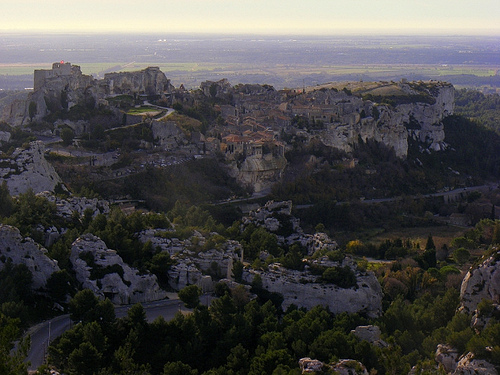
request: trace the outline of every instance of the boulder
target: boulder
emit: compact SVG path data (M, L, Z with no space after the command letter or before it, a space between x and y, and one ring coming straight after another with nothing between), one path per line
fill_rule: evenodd
M52 273L60 270L55 260L51 259L47 256L47 250L36 243L30 238L23 238L20 233L19 229L11 226L0 224L0 270L4 268L6 262L11 261L14 265L23 264L27 266L33 276L33 289L44 288Z

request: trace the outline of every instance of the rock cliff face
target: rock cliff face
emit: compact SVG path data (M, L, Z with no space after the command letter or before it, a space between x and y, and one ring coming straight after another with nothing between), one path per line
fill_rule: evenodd
M4 159L0 159L0 182L5 179L11 195L17 195L31 189L36 193L44 191L53 191L56 185L63 182L54 169L46 160L44 156L45 148L44 144L40 141L30 142L30 148L25 150L20 148L16 149L12 154L10 158Z
M89 289L102 298L107 297L114 303L119 304L130 304L157 300L165 298L166 293L158 287L156 276L147 274L143 275L139 274L138 270L132 268L123 262L122 258L113 250L108 249L105 243L97 237L91 234L86 234L76 240L72 245L70 260L72 264L79 282L82 283L82 287Z
M142 94L150 96L159 95L165 92L173 90L173 88L169 81L158 67L149 67L145 69L137 72L129 72L111 73L105 74L103 81L98 81L97 83L100 89L98 92L105 95L117 95L126 94L131 95L138 94Z
M356 273L357 285L352 288L342 288L332 284L318 283L318 277L306 272L288 270L276 264L269 266L268 270L263 271L248 269L243 272L243 280L250 284L258 273L262 281L262 287L269 291L281 294L284 299L282 306L284 310L293 304L299 307L310 309L317 305L327 306L333 314L344 312L353 313L363 313L370 317L377 317L381 315L382 301L382 291L380 285L373 273Z
M461 304L460 309L467 313L472 313L477 309L477 305L484 299L490 300L495 304L500 304L500 250L498 250L476 267L470 269L464 278L461 286L461 290L460 294L461 298Z
M47 250L39 245L29 238L23 238L17 228L10 226L0 224L0 271L4 267L6 262L11 261L14 265L21 264L26 265L33 275L33 289L43 288L46 284L52 273L60 270L55 260L50 259L47 255Z
M454 99L454 88L451 84L436 82L426 83L429 87L419 89L425 91L426 96L422 97L422 92L414 89L408 84L399 84L398 90L404 92L408 98L414 98L412 103L405 103L390 105L382 103L375 103L369 100L362 100L361 98L340 93L333 97L325 99L330 103L333 120L318 137L327 145L349 152L353 144L357 144L359 138L364 140L373 139L395 149L397 157L406 157L408 150L408 142L410 138L417 140L431 150L441 150L446 146L444 142L443 118L453 113Z
M230 175L236 178L241 185L253 187L254 192L259 192L270 187L275 183L281 180L282 175L287 163L286 159L281 156L275 157L270 154L261 157L247 157L238 169L236 162L231 164Z

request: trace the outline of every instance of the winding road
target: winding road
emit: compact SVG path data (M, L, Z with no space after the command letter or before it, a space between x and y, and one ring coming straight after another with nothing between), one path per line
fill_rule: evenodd
M69 314L65 314L39 324L29 329L27 333L31 338L31 346L25 361L30 362L29 371L35 370L44 363L46 356L48 343L61 335L72 326ZM183 303L176 297L171 299L152 302L142 304L146 313L147 320L151 322L161 315L167 321L173 319L178 312L187 313L191 310L185 309ZM129 308L134 305L128 305L126 306L115 306L115 313L117 318L125 317Z

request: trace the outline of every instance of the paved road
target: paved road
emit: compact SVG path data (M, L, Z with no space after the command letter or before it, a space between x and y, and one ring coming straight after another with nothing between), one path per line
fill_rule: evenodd
M434 193L409 196L409 197L414 199L436 197L442 196L443 197L453 197L461 194L465 194L472 191L483 191L485 192L493 189L498 188L499 184L492 184L488 185L475 186L464 188L459 188L445 192ZM366 199L360 200L360 203L367 204L372 204L386 202L393 202L399 200L403 198L401 195L396 197L385 198L371 199ZM304 204L295 206L296 209L305 209L314 206L314 204ZM349 201L344 202L338 202L335 204L340 205L349 203Z
M48 342L53 340L69 329L72 323L69 317L69 313L39 324L31 328L27 333L31 338L31 347L26 360L31 362L28 370L35 370L44 363ZM171 320L180 311L186 314L189 310L185 309L182 302L178 299L169 299L167 300L157 301L143 304L148 321L151 322L159 316L163 316L166 321ZM126 317L128 309L133 305L117 306L115 310L116 318Z

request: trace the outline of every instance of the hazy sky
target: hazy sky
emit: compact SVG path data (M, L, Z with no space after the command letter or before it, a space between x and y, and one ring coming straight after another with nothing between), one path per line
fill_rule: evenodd
M407 34L423 33L442 34L500 34L500 0L286 0L76 0L0 0L0 31L72 31L81 32L124 31L163 32L198 32L235 34L239 33L282 34L328 34L351 33L363 34L371 32Z

